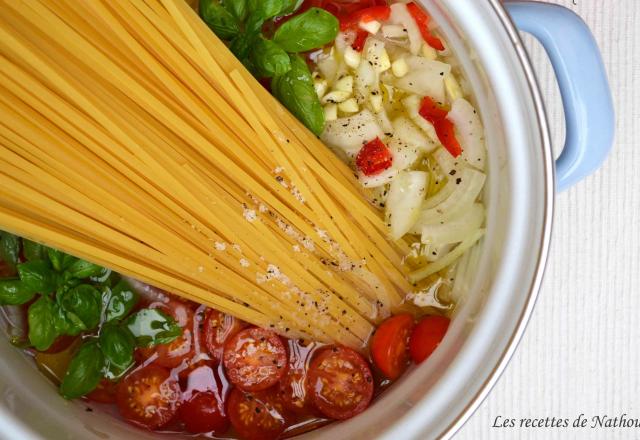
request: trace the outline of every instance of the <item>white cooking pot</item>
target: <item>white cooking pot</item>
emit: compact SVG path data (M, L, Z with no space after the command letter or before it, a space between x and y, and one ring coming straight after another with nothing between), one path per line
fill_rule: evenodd
M503 5L497 0L423 0L423 4L440 25L471 84L485 127L490 160L489 181L486 195L488 206L488 233L481 248L464 261L469 268L461 281L467 292L445 339L434 355L404 376L359 417L306 434L305 438L350 439L421 439L451 436L461 426L490 390L515 349L530 316L541 281L550 239L555 188L564 189L594 171L607 155L613 136L613 108L604 70L593 38L582 21L567 9L542 3L524 2L506 3L507 8L521 29L535 35L545 47L555 68L563 98L567 125L567 139L564 151L557 163L557 180L554 184L554 166L547 123L537 83L516 29ZM62 400L54 386L37 371L34 363L0 338L0 437L4 439L157 439L159 435L139 430L103 412L87 410L87 404Z

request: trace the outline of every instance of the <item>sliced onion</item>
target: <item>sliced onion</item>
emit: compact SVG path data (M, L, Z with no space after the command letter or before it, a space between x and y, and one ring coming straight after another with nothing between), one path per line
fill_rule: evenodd
M339 66L339 63L335 55L336 51L333 47L329 52L320 54L317 58L316 64L320 72L325 79L331 84L336 78Z
M393 181L393 180L398 174L400 170L394 167L392 167L378 174L371 176L367 176L360 172L358 172L358 178L363 187L370 188L378 188Z
M387 222L390 226L391 237L395 240L399 239L410 230L418 218L423 200L426 193L426 189L428 174L422 171L403 171L395 178L391 184L386 205L386 214Z
M451 155L445 148L439 148L433 152L432 155L439 167L443 174L447 175L448 177L452 177L461 171L464 165L458 160Z
M371 93L372 92L378 90L379 76L378 72L367 62L361 62L356 71L355 78L355 97L360 105L367 101Z
M436 262L425 265L425 266L410 273L408 277L411 283L416 283L443 269L452 264L481 239L485 233L485 229L477 229L462 242L452 250Z
M346 153L349 157L353 157L357 154L364 144L378 137L382 138L384 134L379 125L376 118L370 111L366 109L352 116L330 121L325 124L325 128L321 136L322 141L331 146L340 149Z
M445 75L449 74L451 69L449 65L441 62L429 60L425 58L412 56L407 58L410 69L408 74L396 80L395 86L407 92L416 94L422 96L428 96L439 102L444 103L446 98L444 79Z
M460 176L450 179L455 182L456 187L446 200L431 208L423 209L417 221L411 231L416 234L422 233L422 228L427 225L440 223L440 225L454 218L466 209L469 209L476 200L482 190L486 178L485 174L471 168L466 168L461 171Z
M483 127L479 115L470 103L462 98L454 100L451 110L446 117L455 125L458 139L463 149L463 159L470 165L481 170L485 170L486 154Z
M415 21L409 12L405 4L401 3L396 3L391 6L391 12L389 20L391 24L399 24L403 26L403 28L407 29L407 34L409 38L409 49L412 54L418 54L423 44L423 39L419 29Z
M388 146L392 153L393 159L393 163L392 167L399 171L404 170L415 164L422 154L422 151L418 148L408 145L396 137L394 137L388 145Z
M423 244L427 244L433 246L439 246L454 243L458 243L463 241L475 231L481 227L484 221L485 213L483 205L479 203L474 203L469 209L464 211L462 214L451 220L442 224L437 223L423 226L421 240Z
M412 122L409 118L401 116L392 121L394 136L411 147L419 149L426 153L430 153L436 146L429 137Z

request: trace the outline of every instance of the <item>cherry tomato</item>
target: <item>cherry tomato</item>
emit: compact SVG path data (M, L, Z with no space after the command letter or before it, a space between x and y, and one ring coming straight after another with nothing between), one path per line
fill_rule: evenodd
M215 434L220 435L227 431L229 424L229 419L225 411L224 401L219 391L208 391L206 392L197 392L188 400L182 403L179 409L179 416L184 423L187 431L193 433L199 433L212 432Z
M420 363L430 356L438 346L446 334L450 321L449 319L441 316L427 316L420 321L414 328L409 341L409 349L411 357L415 363Z
M157 353L156 363L167 368L175 368L194 357L196 346L194 327L194 312L188 303L172 299L168 303L160 302L155 302L150 305L150 308L157 308L161 310L174 318L177 324L183 328L183 334L168 344L162 344L155 347L143 348L139 349L136 354L137 358L146 359L150 358L155 353Z
M393 162L393 158L391 152L383 142L378 137L363 146L356 158L356 164L358 168L364 175L369 176L376 175L391 167Z
M157 429L169 422L176 414L181 397L181 391L177 380L171 377L169 370L156 365L149 365L130 374L118 384L116 392L116 402L123 418L133 424L150 429Z
M307 387L308 377L307 372L303 369L293 369L290 367L288 372L280 381L278 387L278 392L286 409L296 414L302 415L311 413L313 408Z
M350 348L335 346L321 350L311 363L308 378L308 389L315 407L326 416L330 418L343 420L355 416L367 408L373 396L373 377L367 361L359 354Z
M387 378L395 380L406 370L409 358L408 353L408 343L414 324L413 317L409 314L401 314L390 318L384 321L377 329L372 339L371 348L371 354L374 363Z
M409 12L416 23L420 31L423 38L427 44L437 50L441 51L445 49L445 48L442 42L439 38L432 34L428 26L430 18L416 3L411 2L406 5Z
M240 435L240 437L246 440L272 440L278 438L284 431L288 424L288 416L285 411L281 402L277 397L276 393L272 389L258 392L250 393L242 391L235 387L230 393L227 407L230 420L233 427Z
M96 388L90 393L85 396L90 400L99 403L106 403L111 404L116 402L116 395L117 383L103 378Z
M218 391L222 386L222 382L218 373L218 365L211 361L200 361L189 366L189 368L180 372L180 380L185 397L190 397L193 393L208 391Z
M228 378L236 386L246 391L259 391L270 387L277 383L286 373L288 356L284 343L276 333L266 329L253 327L241 331L225 343L223 359Z
M209 309L206 314L203 325L202 332L202 340L212 359L219 362L222 358L223 351L225 342L236 334L244 327L244 323L240 320L236 318L213 309Z

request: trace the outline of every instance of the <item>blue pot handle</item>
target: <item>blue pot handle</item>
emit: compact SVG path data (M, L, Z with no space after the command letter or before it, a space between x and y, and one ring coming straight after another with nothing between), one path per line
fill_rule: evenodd
M545 48L556 74L562 98L566 120L566 140L564 148L556 163L556 178L558 191L563 191L592 173L602 165L610 151L613 143L615 120L611 94L605 70L598 47L589 29L579 16L568 9L560 6L532 1L513 1L504 4L519 29L533 35Z

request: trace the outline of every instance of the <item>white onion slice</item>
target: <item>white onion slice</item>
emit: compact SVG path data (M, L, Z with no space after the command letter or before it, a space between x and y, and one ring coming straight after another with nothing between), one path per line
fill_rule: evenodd
M402 25L404 29L407 29L407 34L409 38L409 49L412 54L417 54L420 50L423 43L423 39L419 29L415 21L409 12L406 5L402 3L396 3L391 6L390 23Z
M475 231L481 227L484 221L485 214L483 205L479 203L474 203L471 207L452 220L443 224L437 223L423 226L421 240L423 244L427 244L433 246L437 246L454 243L458 243L463 241Z
M391 237L395 240L399 239L410 230L418 218L423 200L425 195L428 176L427 172L419 171L403 171L395 178L391 184L386 204L386 216L387 222L390 226Z
M321 140L330 146L341 149L350 157L355 156L364 144L378 137L382 138L384 134L379 125L376 118L370 111L365 109L359 113L349 117L341 118L326 123L325 128L321 136Z
M463 150L462 158L470 165L481 170L485 170L486 154L483 127L479 116L471 104L463 98L459 98L454 101L451 109L447 117L455 126L457 132L457 136Z
M401 116L392 121L394 136L411 147L420 149L426 153L430 153L436 146L429 137L412 122L409 118Z

